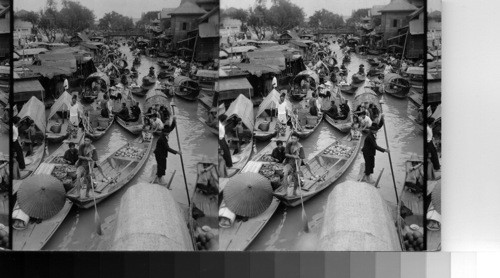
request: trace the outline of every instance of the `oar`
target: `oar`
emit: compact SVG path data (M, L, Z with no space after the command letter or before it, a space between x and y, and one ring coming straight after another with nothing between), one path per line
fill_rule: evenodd
M388 155L390 164L391 173L394 187L396 199L397 203L399 203L399 199L397 189L395 180L393 167L392 162L391 154L389 151ZM383 125L385 135L385 139L387 148L389 150L388 136L387 135L386 126L385 121ZM383 112L383 108L382 108L384 101L381 99L379 103L380 103L381 114Z
M92 190L93 199L95 211L95 217L96 229L96 233L101 236L103 234L101 226L102 224L101 219L98 213L96 203L95 197L94 182L92 177L93 173L93 167L95 162L91 163L89 163L89 170L90 182Z
M170 186L173 180L174 176L176 172L176 170L174 170L168 183L166 186L167 189L170 189Z
M381 178L382 174L383 173L385 168L383 168L380 173L374 185L376 188L380 188L379 187L378 185Z
M300 169L299 166L297 158L295 161L296 166L297 180L298 184L298 190L300 190L300 195L302 210L302 219L304 227L304 232L309 233L309 227L305 210L303 202L302 190L301 186L301 182L299 174Z
M190 205L190 198L188 188L185 171L182 154L179 154L181 162L182 169L186 192L187 195L188 205ZM176 130L176 134L178 145L179 151L181 151L181 147L178 130L178 126L177 123L175 128ZM172 115L175 116L175 103L172 101L171 105L172 109Z

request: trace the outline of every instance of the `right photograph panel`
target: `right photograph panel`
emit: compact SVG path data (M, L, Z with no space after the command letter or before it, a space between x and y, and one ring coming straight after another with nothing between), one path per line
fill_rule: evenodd
M306 2L295 0L253 0L237 1L221 0L219 81L216 87L219 121L219 166L221 194L219 198L219 247L221 251L265 250L274 251L314 250L337 251L426 251L424 147L425 143L424 68L426 56L425 9L423 0L386 0Z

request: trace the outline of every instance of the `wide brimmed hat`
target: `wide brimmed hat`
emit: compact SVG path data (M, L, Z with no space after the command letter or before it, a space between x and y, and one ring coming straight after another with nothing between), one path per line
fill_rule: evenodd
M256 173L243 173L235 176L229 180L224 190L224 200L228 208L233 212L238 215L246 217L254 217L264 212L271 204L273 197L273 190L270 181L261 175Z
M50 175L42 174L44 175L34 175L25 179L20 186L18 193L18 200L21 210L31 217L41 219L48 219L56 215L64 206L66 199L66 193L62 182L56 178Z

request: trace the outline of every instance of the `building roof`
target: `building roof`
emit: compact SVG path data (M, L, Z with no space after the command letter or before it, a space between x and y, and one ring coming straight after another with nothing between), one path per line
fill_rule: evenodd
M197 5L191 2L182 2L181 5L172 12L171 13L172 15L191 14L204 14L207 12L201 8Z
M164 8L160 11L159 15L160 19L170 18L171 17L170 14L177 8Z
M204 21L209 19L210 17L219 12L219 7L216 7L214 8L210 11L202 16L198 19L200 23L201 22L205 22Z
M381 10L386 6L384 5L375 5L371 8L370 12L371 16L375 16L380 15L380 10Z
M394 0L390 3L380 10L380 13L388 12L405 11L413 11L417 10L417 7L411 4L405 0Z
M424 7L422 7L420 8L414 12L409 15L409 19L411 20L417 18L418 18L418 17L422 12L423 14Z

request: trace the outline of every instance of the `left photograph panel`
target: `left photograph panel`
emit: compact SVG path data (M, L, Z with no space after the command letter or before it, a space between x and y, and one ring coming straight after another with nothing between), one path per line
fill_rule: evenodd
M217 99L214 95L218 73L219 35L219 2L215 0L150 0L146 2L136 0L72 1L50 0L16 0L13 7L14 25L13 43L14 47L13 130L16 136L13 148L15 154L13 179L12 244L13 250L175 251L218 250L218 184L217 133L212 126L217 113Z
M11 34L10 30L11 10L12 12L10 1L1 0L0 3L0 250L5 249L10 249L9 230L9 198L10 178L9 159L10 155L9 150L9 127L10 112L11 108L9 103L10 83L10 56Z

